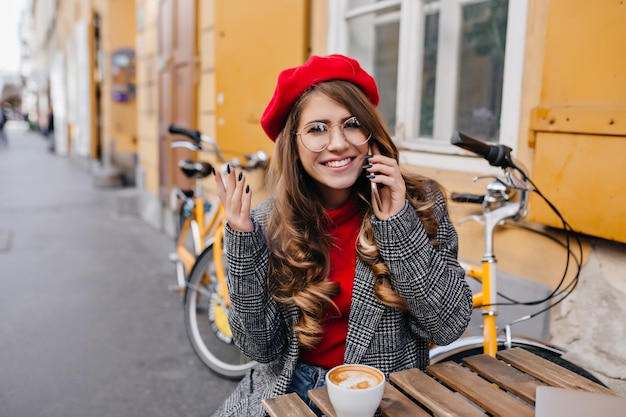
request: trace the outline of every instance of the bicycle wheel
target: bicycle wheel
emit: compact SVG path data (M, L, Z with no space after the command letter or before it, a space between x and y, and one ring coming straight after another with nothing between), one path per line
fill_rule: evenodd
M186 330L193 348L198 357L212 370L222 376L229 378L240 378L256 363L244 355L234 343L228 322L228 310L220 295L213 257L213 245L209 245L198 257L190 274L184 301L184 311Z
M585 369L563 358L564 351L558 348L533 339L519 338L513 338L511 347L519 347L537 355L605 387L607 386ZM483 353L483 342L481 337L464 337L449 345L435 348L430 350L430 363L432 364L444 361L452 361L460 364L465 357L476 355ZM503 339L498 341L498 350L503 350L506 348Z

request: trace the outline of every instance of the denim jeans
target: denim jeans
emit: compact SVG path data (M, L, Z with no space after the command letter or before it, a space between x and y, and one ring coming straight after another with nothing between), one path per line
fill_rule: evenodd
M309 390L325 386L325 375L329 371L323 368L302 363L298 363L295 370L291 384L288 390L289 393L295 393L319 416L323 415L318 408L308 397L308 392Z

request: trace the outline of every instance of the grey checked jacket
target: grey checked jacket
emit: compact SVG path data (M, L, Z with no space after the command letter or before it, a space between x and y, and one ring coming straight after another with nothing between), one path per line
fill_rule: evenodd
M392 272L392 286L408 303L408 313L403 313L385 306L375 298L372 270L358 259L356 267L344 362L368 364L381 369L385 374L409 368L425 368L428 363L428 342L445 346L460 337L468 324L471 313L471 292L464 278L464 272L457 260L458 241L456 232L448 216L443 195L439 194L436 200L435 215L439 223L436 239L440 245L430 244L418 216L408 202L400 213L384 221L372 218L375 238L382 257ZM229 265L228 278L229 292L231 299L230 322L235 342L246 355L259 362L242 380L231 395L215 413L213 417L238 416L265 416L261 401L266 398L284 394L289 387L299 356L299 346L293 326L298 320L299 314L295 308L281 305L273 300L268 293L266 282L269 255L263 230L273 203L269 198L257 206L252 213L255 228L253 232L239 232L227 227L225 238Z

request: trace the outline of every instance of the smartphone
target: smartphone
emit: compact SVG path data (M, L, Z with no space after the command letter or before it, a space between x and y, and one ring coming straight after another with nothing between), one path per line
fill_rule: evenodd
M377 209L380 210L382 209L382 205L378 189L377 184L373 182L370 179L371 188L371 192L374 203L375 204ZM371 156L372 155L371 144L368 148L368 152Z

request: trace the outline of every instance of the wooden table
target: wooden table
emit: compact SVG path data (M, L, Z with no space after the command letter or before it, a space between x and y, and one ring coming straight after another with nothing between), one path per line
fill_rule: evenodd
M429 410L439 416L475 416L530 417L534 416L535 394L537 386L548 386L608 394L619 395L613 391L521 348L515 348L498 352L497 359L487 355L478 355L465 358L462 365L449 361L430 365L425 372L418 369L403 370L390 375L380 407L381 414L386 417L430 417ZM271 417L314 417L315 415L297 395L292 393L264 400L262 405ZM309 391L310 398L327 417L336 417L325 387Z

